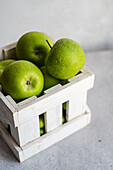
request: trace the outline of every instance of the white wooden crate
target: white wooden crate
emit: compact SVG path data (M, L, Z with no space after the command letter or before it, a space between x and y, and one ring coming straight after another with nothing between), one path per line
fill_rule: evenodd
M67 84L63 85L59 84L45 91L43 96L38 97L34 96L17 103L13 100L11 96L7 95L6 97L0 90L0 128L1 134L19 161L21 162L27 159L41 151L45 149L75 132L89 124L91 117L91 113L87 105L87 91L93 87L94 81L94 75L88 68L84 66L81 73L70 79L69 79ZM10 45L0 49L0 60L3 60L11 58L15 58L15 51L16 43ZM46 133L42 136L40 136L39 116L44 113L45 129ZM67 122L62 125L62 110L63 112L62 106L66 101L66 118ZM10 134L7 129L8 125L10 128Z

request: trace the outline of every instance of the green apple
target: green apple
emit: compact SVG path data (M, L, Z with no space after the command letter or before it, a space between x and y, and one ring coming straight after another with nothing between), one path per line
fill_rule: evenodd
M63 109L66 110L66 103L67 102L63 103Z
M66 103L67 102L63 103L63 114L62 119L62 123L66 123Z
M40 135L42 136L45 132L45 128L44 119L44 115L42 113L39 117L39 121L40 129Z
M60 80L57 79L48 74L48 73L45 68L45 66L43 66L39 69L42 71L44 78L44 90L45 90L60 83Z
M13 100L19 101L32 96L34 95L39 96L41 93L43 89L44 83L44 79L42 74L40 70L37 66L30 62L25 60L19 60L12 63L5 68L2 74L1 81L2 87L5 93L10 95L15 99Z
M10 59L2 61L0 63L0 84L1 82L1 77L2 73L6 66L7 66L11 63L15 61L16 60Z
M46 129L42 128L40 130L40 136L44 135L45 134L45 130Z
M63 85L67 84L68 83L68 79L64 79L66 80L60 80L60 84Z
M51 44L49 45L53 46L53 44L51 40L46 34L39 32L29 32L25 34L18 40L16 48L16 55L17 59L27 60L32 62L38 66L39 67L44 65L44 61L46 56L49 52L51 48L48 45L46 41L46 40Z
M66 123L66 113L64 113L62 119L62 124Z
M41 115L40 114L39 119L40 128L43 128L45 126L44 123L44 117L45 116Z
M79 44L73 40L71 39L66 38L62 38L56 42L51 50L47 56L46 55L45 62L45 66L49 74L54 77L58 79L67 79L71 78L77 74L82 68L85 63L85 55L83 50ZM50 44L49 45L50 47Z

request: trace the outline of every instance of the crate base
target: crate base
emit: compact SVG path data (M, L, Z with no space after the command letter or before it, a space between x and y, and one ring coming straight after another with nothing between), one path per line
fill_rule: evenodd
M86 110L85 113L84 113L78 117L73 119L66 123L60 126L54 130L51 131L44 135L40 137L35 140L34 140L27 144L22 147L18 146L17 144L8 132L7 130L1 122L0 123L0 130L1 134L3 137L5 141L8 145L19 161L21 162L27 159L43 150L49 147L65 138L77 131L89 124L91 119L91 113L88 107L89 106L86 106Z

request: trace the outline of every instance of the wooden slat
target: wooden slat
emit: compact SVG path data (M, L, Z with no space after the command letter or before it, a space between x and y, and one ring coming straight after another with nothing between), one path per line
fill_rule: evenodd
M6 98L15 110L18 110L18 105L17 104L10 95L7 95Z
M76 94L76 95L80 93L82 89L83 90L88 90L91 86L92 88L92 79L95 77L91 76L89 76L84 79L75 83L73 80L70 85L70 83L69 83L63 86L59 89L49 95L50 94L46 94L40 97L35 101L31 104L29 102L29 106L23 105L20 107L19 108L20 110L18 112L18 123L20 124L24 122L25 121L29 121L27 120L31 119L31 112L32 110L39 115L46 112L46 111L50 109L54 106L55 107L62 103L63 103L69 100L72 96ZM33 117L33 114L32 115Z
M23 106L27 108L27 106L28 108L30 104L31 105L37 101L37 97L35 96L31 96L33 97L30 97L18 103L18 109L17 110L19 111L21 107L22 109Z
M20 145L20 141L19 137L20 137L18 132L18 128L17 127L15 128L14 126L10 125L11 135L17 143L19 145Z
M2 60L11 59L15 59L16 55L15 49L16 47L16 43L13 43L0 49L0 62Z
M13 139L9 134L2 124L0 122L0 128L1 134L5 140L6 142L9 146L19 161L21 162L27 159L43 150L49 147L63 139L77 131L89 124L91 119L91 115L90 111L88 107L86 107L86 112L77 118L70 121L60 126L54 130L33 141L22 147L19 147Z
M8 145L12 151L15 155L18 160L20 160L21 156L23 159L23 155L22 150L17 144L8 132L2 123L1 121L0 123L0 129L1 135L4 139L5 141Z
M39 137L40 137L40 131L39 120L39 116L36 115L34 118L29 121L23 124L21 124L18 128L17 126L18 131L19 141L19 145L21 146L25 145L35 139Z
M27 145L22 147L24 155L23 160L25 160L32 156L32 155L36 154L45 149L56 143L70 135L82 128L89 124L90 122L91 117L91 113L89 112L87 113L86 113L77 118L70 121L62 125L54 130L50 132L49 132L38 139Z
M59 91L62 86L61 84L58 84L44 91L44 94L50 94L48 95L55 93L58 89Z
M11 125L10 126L11 130L11 134L12 136L19 146L21 146L25 145L35 139L39 137L40 137L40 133L39 120L39 116L35 116L37 117L33 117L35 118L31 120L23 124L22 123L19 127L15 127Z
M25 100L21 103L21 102L19 103L17 108L15 111L15 106L10 105L13 111L13 116L10 111L6 110L10 107L7 106L7 104L9 105L8 101L6 100L5 96L1 95L0 93L1 99L0 98L1 107L5 108L5 112L8 112L7 115L11 122L16 127L20 124L21 124L28 121L28 120L32 119L34 113L34 116L36 112L39 115L46 112L47 110L52 108L52 105L48 104L51 102L54 106L54 107L60 105L58 104L64 103L64 102L69 100L72 96L78 93L83 89L86 90L92 87L93 85L94 79L94 75L91 75L84 78L83 75L82 75L79 80L78 78L69 83L65 85L60 87L60 88L55 91L51 92L51 94L49 93L38 98L35 97L37 96L34 96L30 98ZM31 115L31 111L33 111L33 115L32 113ZM5 103L6 104L6 108L5 107ZM82 81L81 79L80 81L81 78L82 76ZM17 113L18 110L18 115ZM15 117L15 121L14 119ZM34 100L31 100L32 99ZM3 106L4 104L4 107Z
M17 120L16 116L17 118L17 112L14 107L10 104L6 97L1 93L3 92L0 92L0 107L2 111L8 120L9 120L10 124L13 124L11 125L15 126Z
M45 123L45 131L48 132L54 129L60 125L62 124L62 103L61 103L57 106L52 105L52 103L48 104L53 106L52 107L51 109L46 109L48 110L44 113ZM50 96L51 93L56 91L56 90L61 88L61 85L59 84L55 86L54 86L51 88L43 92L46 94L49 94Z
M0 121L5 125L11 124L11 123L7 117L6 118L6 113L5 115L2 109L3 108L0 108Z
M54 129L60 125L62 124L62 104L61 104L57 106L52 108L53 109L48 110L45 114L45 131L48 132Z
M73 95L66 104L66 117L67 121L68 121L79 116L84 112L85 112L85 109L87 97L87 91L82 91L76 95Z

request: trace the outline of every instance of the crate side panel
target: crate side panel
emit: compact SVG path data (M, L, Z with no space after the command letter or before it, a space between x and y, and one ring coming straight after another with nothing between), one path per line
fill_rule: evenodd
M6 98L9 102L14 108L16 110L18 110L18 106L16 102L14 100L10 95L7 95Z
M62 104L61 104L57 106L52 108L53 109L49 109L45 114L45 131L48 132L54 129L60 125L62 124Z
M67 121L68 121L84 113L85 112L85 108L87 99L87 91L81 91L81 93L79 93L76 95L72 96L69 100L66 105L66 117Z
M11 134L12 136L19 146L20 142L19 139L18 128L11 125L10 124Z
M45 131L48 132L54 129L60 125L62 124L62 103L57 106L54 106L52 102L50 100L50 104L49 105L53 107L49 109L48 107L47 113L46 111L44 115L45 121ZM49 95L54 92L58 89L59 89L63 86L61 84L57 84L57 85L50 88L43 92L46 94L50 94Z
M55 107L62 103L63 103L69 100L73 95L78 94L82 91L84 90L88 90L90 86L92 79L92 78L93 77L89 76L84 79L76 83L74 82L69 83L57 90L49 95L50 94L46 94L38 98L37 99L34 103L33 102L31 106L29 103L29 106L27 108L23 106L22 107L18 112L18 118L19 124L23 123L26 119L27 122L31 117L30 110L34 110L34 113L37 113L39 115L46 112L47 110L52 109L53 105ZM28 112L26 111L29 110ZM53 104L50 104L51 103ZM32 115L33 117L33 114Z
M0 121L4 124L11 124L11 123L4 112L2 108L0 106Z
M90 111L88 107L86 107L86 112L84 114L77 118L72 120L67 123L63 125L62 125L54 130L35 140L20 148L9 134L5 128L4 127L2 123L0 121L0 130L1 134L8 145L19 161L21 162L27 159L41 151L58 142L68 136L75 132L84 127L90 123L91 115Z
M25 122L27 123L22 124L17 127L17 131L19 138L19 146L22 146L26 144L39 137L40 137L40 131L39 120L39 116L36 115L34 118L29 121Z
M12 43L14 44L11 44L2 48L3 58L3 60L10 59L15 59L16 57L16 43Z
M50 132L49 132L43 136L29 144L22 147L23 152L24 156L24 160L25 160L36 154L41 151L47 148L63 139L72 134L80 129L84 127L90 123L91 115L91 113L86 113L77 118L70 121Z
M16 116L16 111L14 107L10 104L6 97L0 92L0 106L1 110L9 121L11 123L9 124L15 125L17 120L16 118L17 114Z
M20 160L20 157L23 157L23 154L21 149L13 139L8 132L2 123L1 121L0 124L0 130L1 134L5 141L8 145L9 147L12 151L18 160Z
M13 117L11 114L12 114L12 113L8 107L7 107L5 103L4 105L4 103L0 98L0 109L4 117L4 121L7 122L9 122L9 124L14 124ZM5 121L5 119L6 119L6 120Z

